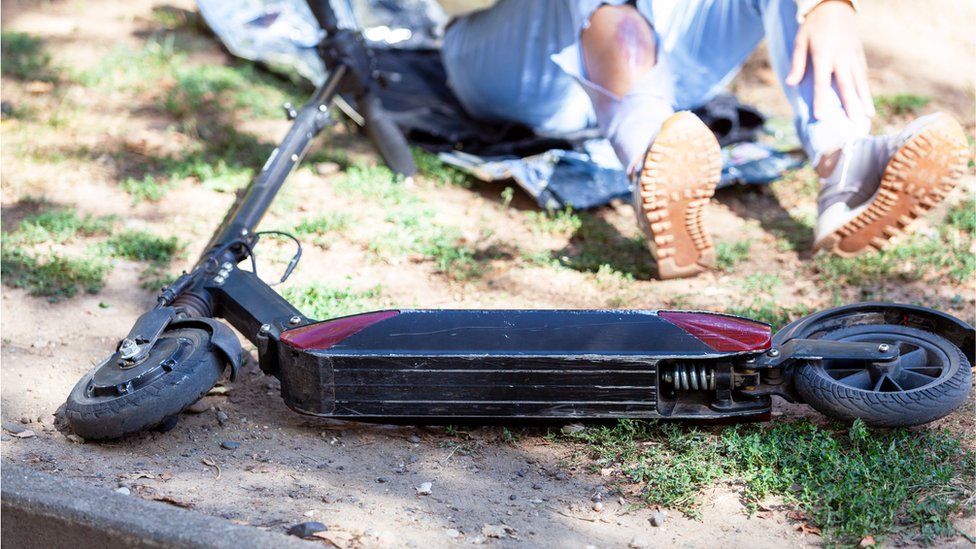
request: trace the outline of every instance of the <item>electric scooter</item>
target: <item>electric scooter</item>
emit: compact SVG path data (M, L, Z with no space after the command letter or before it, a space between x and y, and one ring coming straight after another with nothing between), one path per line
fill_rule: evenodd
M88 439L116 438L174 422L179 413L208 392L225 373L233 380L242 366L242 343L222 318L256 346L259 368L281 380L281 398L296 412L316 416L373 421L454 421L498 419L715 418L761 419L770 415L773 395L809 405L830 417L889 427L924 424L949 414L969 399L976 335L972 326L947 314L919 306L882 303L863 303L826 310L796 321L774 334L767 324L735 316L698 311L648 310L384 310L320 321L306 317L257 276L253 254L265 232L256 231L260 219L317 134L331 123L329 108L339 95L356 106L365 121L365 131L392 170L409 176L416 168L406 140L377 98L370 49L356 29L342 28L327 0L308 2L326 35L318 48L330 75L300 110L285 108L293 126L224 219L195 266L159 293L157 306L142 315L112 353L76 383L63 409L72 431ZM297 267L301 246L285 271L285 278ZM237 267L250 259L251 271Z

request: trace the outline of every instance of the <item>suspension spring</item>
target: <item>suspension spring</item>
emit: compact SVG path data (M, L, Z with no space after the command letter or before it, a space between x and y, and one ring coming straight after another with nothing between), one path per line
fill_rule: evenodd
M172 306L178 309L182 309L188 317L211 317L213 313L211 305L205 294L202 296L196 293L190 292L185 292L177 297L173 302Z
M710 391L716 389L716 374L714 365L702 364L674 364L664 373L664 382L670 385L673 390L679 390Z

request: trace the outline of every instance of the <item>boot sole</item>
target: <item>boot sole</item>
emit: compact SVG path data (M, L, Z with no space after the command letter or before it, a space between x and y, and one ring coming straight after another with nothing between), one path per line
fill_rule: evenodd
M814 250L824 249L843 257L851 257L874 250L883 250L889 243L891 238L903 233L915 221L941 202L959 182L965 171L968 147L964 132L958 122L949 116L941 116L903 144L890 159L883 173L879 189L866 209L850 221L815 244Z
M693 113L679 112L668 119L646 154L635 189L639 220L647 235L649 248L658 265L658 275L662 280L693 276L716 265L714 246L703 226L702 214L721 177L721 158L720 147L712 132Z

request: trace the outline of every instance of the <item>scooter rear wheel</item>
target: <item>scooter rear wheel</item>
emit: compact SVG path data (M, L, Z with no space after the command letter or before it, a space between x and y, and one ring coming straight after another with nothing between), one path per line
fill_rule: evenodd
M958 347L944 338L922 330L901 326L881 324L859 326L831 331L821 337L828 340L875 343L898 348L901 357L889 363L868 364L841 360L826 360L800 366L794 378L797 391L807 403L825 415L844 420L860 419L873 426L897 427L923 424L945 416L966 402L972 381L972 372L969 362Z
M198 328L180 328L164 332L144 359L133 365L121 361L118 353L113 354L87 374L76 384L68 398L65 407L65 417L72 431L86 439L106 439L117 438L160 425L183 410L208 392L218 380L225 366L223 357L212 348L209 331Z

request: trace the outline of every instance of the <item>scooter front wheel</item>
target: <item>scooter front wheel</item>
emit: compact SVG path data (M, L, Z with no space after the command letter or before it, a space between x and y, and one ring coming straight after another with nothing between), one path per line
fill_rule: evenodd
M867 342L890 346L899 350L899 357L891 362L870 363L836 360L825 360L799 366L794 379L795 386L804 401L825 415L847 421L859 418L873 426L897 427L923 424L945 416L966 402L972 381L972 372L969 362L958 347L943 337L915 328L885 324L856 326L827 332L822 338L836 341Z
M72 390L65 405L65 417L72 431L86 439L106 439L117 438L163 424L204 395L215 385L225 367L223 357L212 348L209 331L198 328L179 328L164 332L144 358L132 364L120 359L119 353L113 354L83 377Z

